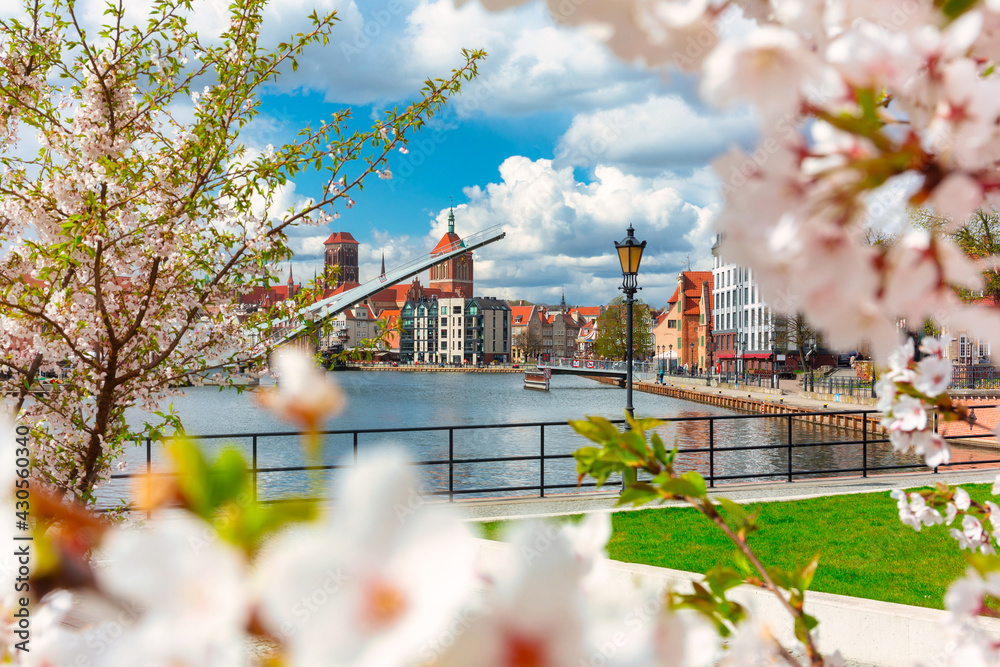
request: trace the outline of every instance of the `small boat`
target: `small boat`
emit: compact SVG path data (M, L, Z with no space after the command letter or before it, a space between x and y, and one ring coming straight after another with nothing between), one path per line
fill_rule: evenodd
M549 390L549 375L541 371L526 371L524 375L524 388L529 389L533 389L547 391Z

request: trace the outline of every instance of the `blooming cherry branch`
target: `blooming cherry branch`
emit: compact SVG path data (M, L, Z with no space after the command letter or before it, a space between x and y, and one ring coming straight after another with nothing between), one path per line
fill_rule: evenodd
M285 234L292 224L322 224L339 201L351 207L366 178L388 167L387 161L476 71L483 52L465 51L465 64L445 78L429 80L413 105L387 113L371 130L348 133L341 128L350 112L339 112L280 147L257 150L241 142L241 134L258 116L259 92L286 67L295 67L302 50L328 41L337 16L312 14L310 29L271 49L260 42L263 1L240 0L230 5L228 29L210 45L188 28L189 3L179 0L152 3L147 16L133 17L134 3L109 4L97 36L85 34L77 18L78 2L25 2L24 19L0 20L0 254L0 354L4 392L15 395L15 412L34 425L38 476L61 494L89 501L130 439L123 412L133 405L152 413L180 384L201 382L203 372L245 359L251 331L266 325L268 313L247 314L235 308L238 297L266 279L267 267L291 255ZM331 183L318 197L285 211L274 210L285 187L308 168L325 171ZM24 157L12 149L20 136L33 133L38 143L37 154ZM194 103L193 119L178 119L176 105ZM66 376L65 383L42 382L49 372Z

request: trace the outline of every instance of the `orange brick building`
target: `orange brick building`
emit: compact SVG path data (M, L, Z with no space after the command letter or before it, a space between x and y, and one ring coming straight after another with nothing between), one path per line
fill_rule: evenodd
M709 363L708 346L711 342L712 300L713 277L711 271L686 271L678 274L677 287L668 302L666 310L660 317L654 329L654 346L660 348L659 353L668 350L667 355L676 360L676 366L692 369L706 369Z

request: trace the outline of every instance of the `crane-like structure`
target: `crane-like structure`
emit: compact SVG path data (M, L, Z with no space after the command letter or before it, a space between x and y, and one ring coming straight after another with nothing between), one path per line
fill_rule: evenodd
M431 267L504 238L506 233L497 225L469 236L433 253L429 253L407 263L389 270L359 286L306 306L297 313L313 325L333 317L384 289L408 279ZM266 332L260 330L258 339L251 349L249 359L256 358L267 351L296 338L305 332L310 325L304 324L298 316L283 322L278 322Z

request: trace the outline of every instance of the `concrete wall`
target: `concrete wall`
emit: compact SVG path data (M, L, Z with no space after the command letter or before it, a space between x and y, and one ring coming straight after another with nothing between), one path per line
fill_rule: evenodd
M943 611L810 591L806 597L805 610L819 620L819 649L828 654L838 649L846 659L881 667L910 667L916 664L928 666L945 664L954 650L943 629L948 613ZM608 560L609 580L604 584L616 590L633 586L638 582L661 590L670 586L681 592L690 591L690 582L702 579L699 574ZM765 622L780 641L787 647L795 647L792 620L774 595L756 587L740 586L728 596L747 607L756 618ZM512 552L509 544L479 540L479 561L488 571L500 565ZM988 633L1000 642L1000 619L979 619Z

